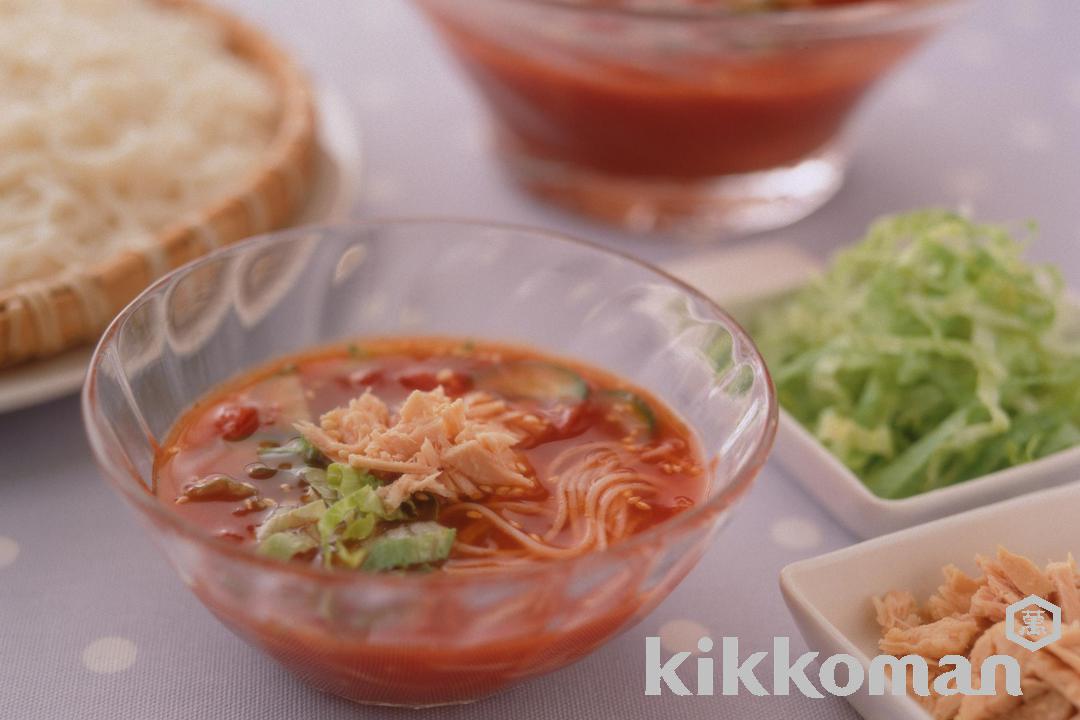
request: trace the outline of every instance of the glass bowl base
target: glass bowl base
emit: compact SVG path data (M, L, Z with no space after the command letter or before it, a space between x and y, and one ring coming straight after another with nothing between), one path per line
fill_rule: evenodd
M504 146L500 148L500 156L516 181L534 196L578 214L640 234L658 233L697 240L718 240L787 226L809 215L825 204L839 189L844 179L848 155L841 143L834 143L792 165L750 173L689 180L617 176L517 152Z

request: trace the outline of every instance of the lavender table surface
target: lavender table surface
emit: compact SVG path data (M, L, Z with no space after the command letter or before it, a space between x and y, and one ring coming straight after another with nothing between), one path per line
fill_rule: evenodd
M209 719L394 718L403 712L359 707L312 691L222 628L176 578L128 511L98 477L84 439L75 397L0 417L0 719ZM968 18L937 40L869 98L851 128L859 148L846 186L824 210L791 228L739 242L789 241L821 256L849 241L877 214L929 204L961 205L990 220L1038 219L1041 231L1031 255L1060 264L1069 283L1080 287L1080 136L1072 130L1080 124L1080 3L1064 0L983 0ZM402 0L323 0L319 3L231 0L227 3L269 29L305 61L315 77L342 90L354 108L365 149L365 186L354 215L450 214L547 226L598 240L658 262L700 253L700 245L624 236L538 205L506 185L486 147L484 117L474 97L412 7ZM773 635L794 635L793 652L804 648L777 590L777 573L786 563L847 545L854 541L813 502L772 462L699 567L656 612L580 664L478 704L429 712L430 718L565 718L854 718L853 710L838 699L643 696L644 636L659 634L669 645L684 637L738 635L745 648L768 649Z

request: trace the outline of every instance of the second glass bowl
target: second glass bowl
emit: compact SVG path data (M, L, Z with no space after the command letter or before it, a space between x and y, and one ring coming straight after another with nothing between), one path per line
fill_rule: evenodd
M623 256L544 232L501 226L441 221L404 221L279 232L210 254L165 277L145 291L111 324L94 355L83 395L84 418L95 458L110 483L132 504L184 582L226 626L320 689L363 703L421 706L469 701L574 662L653 609L690 570L763 463L771 447L778 417L773 388L760 356L744 332L708 299L655 269ZM392 335L433 335L484 338L531 345L611 370L663 398L697 434L713 476L705 502L602 552L489 574L366 574L277 562L191 524L152 493L155 452L177 419L194 401L235 374L278 356L350 338Z
M872 85L966 3L962 0L872 0L801 10L735 12L731 2L556 0L418 0L485 98L492 112L499 153L517 181L535 194L576 211L638 231L667 230L708 237L766 229L792 223L826 202L841 185L848 156L842 130L854 107Z

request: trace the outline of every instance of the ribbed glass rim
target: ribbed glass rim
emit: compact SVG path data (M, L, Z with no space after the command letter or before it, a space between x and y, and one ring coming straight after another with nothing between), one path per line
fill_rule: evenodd
M503 0L504 2L548 8L572 13L617 16L642 20L649 19L678 22L700 22L712 20L766 24L778 27L793 28L804 26L820 27L832 25L849 29L853 35L863 30L863 26L884 23L917 21L942 9L971 4L971 0L876 0L804 9L764 10L752 11L738 10L721 3L696 7L666 7L658 0L648 5L633 5L615 6L584 2L580 0Z
M560 574L564 569L615 561L645 544L666 544L665 535L675 535L673 531L707 521L724 510L747 490L771 452L777 429L779 409L774 386L765 361L748 334L730 314L701 292L658 267L628 253L556 231L524 225L449 217L392 217L299 227L262 234L210 252L173 270L149 285L113 319L94 348L81 394L81 412L91 450L106 479L141 512L212 551L277 573L315 579L335 585L380 583L407 587L480 585L486 582ZM400 574L368 574L279 561L257 554L252 546L228 541L175 513L145 488L144 480L132 466L108 471L107 443L94 416L97 405L97 375L124 324L146 299L178 278L220 258L243 253L257 246L270 246L296 236L317 237L320 243L327 233L385 227L448 226L472 228L483 232L500 231L521 234L632 263L705 305L732 335L733 346L752 359L756 375L765 382L765 417L753 447L716 495L621 542L576 557L555 559L506 567L497 572ZM118 481L115 475L129 474L131 481Z

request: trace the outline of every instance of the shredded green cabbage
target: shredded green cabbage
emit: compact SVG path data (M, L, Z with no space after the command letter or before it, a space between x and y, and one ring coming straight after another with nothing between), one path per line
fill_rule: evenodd
M876 494L889 499L912 496L1046 456L1080 443L1080 346L1076 341L1075 308L1066 302L1062 281L1054 268L1024 262L1022 245L1005 228L977 224L948 211L928 210L881 218L857 245L837 255L825 275L793 295L763 308L751 318L750 328L769 365L783 407L808 429Z

